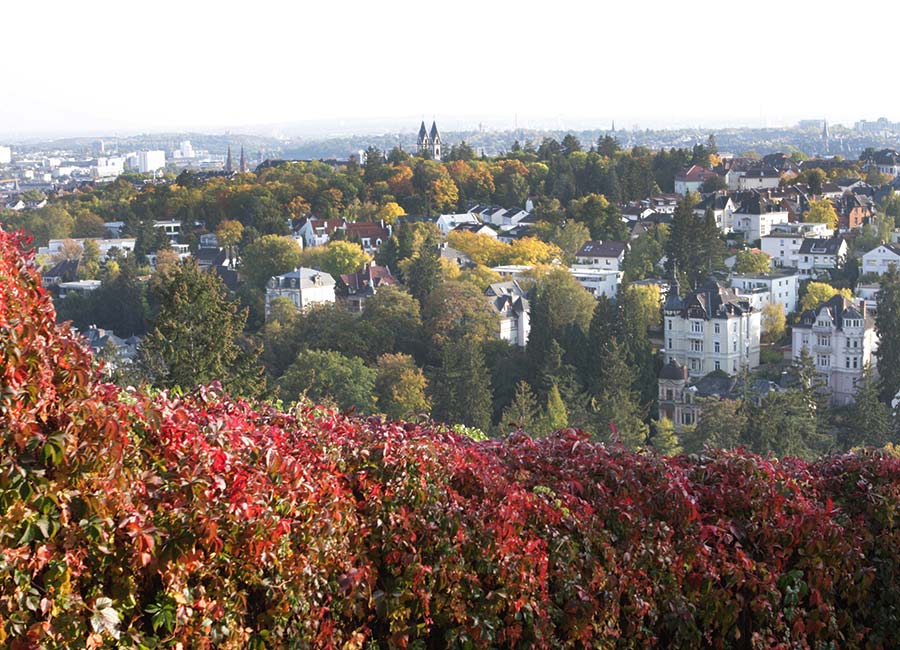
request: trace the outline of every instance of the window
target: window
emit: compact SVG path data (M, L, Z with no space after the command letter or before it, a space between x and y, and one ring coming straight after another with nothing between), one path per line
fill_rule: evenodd
M703 333L703 325L702 321L691 321L691 333Z
M858 357L853 357L852 361L853 369L858 369L858 365L859 359Z
M720 332L720 325L719 323L715 323L714 326L714 330L715 334L719 334Z
M715 370L720 370L720 363L719 361L716 361L714 362Z
M846 363L846 368L849 369L850 369L850 357L846 357L845 359Z
M714 352L716 353L720 353L720 343L719 341L715 341L714 344Z
M696 352L703 352L703 342L698 340L691 340L691 351Z
M830 346L830 337L826 336L821 336L821 335L817 337L817 343L819 346L828 347Z
M733 352L737 352L737 340L733 340Z
M671 319L669 319L668 322L668 329L671 331L673 328L673 323Z
M672 340L670 337L668 340L668 348L671 350L673 346L672 345Z
M666 390L666 395L665 399L669 401L673 400L673 390L669 388L667 389Z

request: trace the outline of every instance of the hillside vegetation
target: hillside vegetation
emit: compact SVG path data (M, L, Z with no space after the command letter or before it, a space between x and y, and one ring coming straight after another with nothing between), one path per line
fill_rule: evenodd
M88 352L66 326L57 327L51 302L15 234L0 234L0 542L0 643L12 648L134 647L459 648L503 647L704 648L898 648L900 460L876 451L825 458L815 463L776 461L736 451L667 459L598 444L571 428L538 440L519 432L501 441L476 442L431 424L394 423L344 416L326 409L300 405L287 412L231 399L213 384L183 396L127 390L100 383Z

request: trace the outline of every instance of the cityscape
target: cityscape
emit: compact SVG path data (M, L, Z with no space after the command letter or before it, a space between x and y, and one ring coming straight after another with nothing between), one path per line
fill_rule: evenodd
M843 17L768 0L741 9L701 0L689 7L646 3L543 7L409 2L231 6L163 1L140 8L96 0L77 5L52 1L44 7L16 3L2 10L10 64L0 101L0 646L16 650L86 648L406 650L531 648L875 650L900 647L900 118L886 58L824 50ZM900 11L888 5L854 11L851 23L875 50L890 39Z

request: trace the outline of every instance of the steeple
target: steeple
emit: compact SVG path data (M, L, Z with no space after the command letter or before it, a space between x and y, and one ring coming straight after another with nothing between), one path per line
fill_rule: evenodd
M245 174L248 170L248 167L246 159L243 144L240 151L240 171Z
M419 147L423 147L429 145L428 138L428 133L425 124L424 120L423 120L419 129L417 143Z
M824 152L828 153L829 149L829 133L828 129L827 120L823 119L822 141L824 148Z
M440 137L436 125L436 121L433 121L431 128L429 137L433 143L440 140Z
M230 145L229 144L227 151L225 166L225 172L230 174L234 171L232 154Z

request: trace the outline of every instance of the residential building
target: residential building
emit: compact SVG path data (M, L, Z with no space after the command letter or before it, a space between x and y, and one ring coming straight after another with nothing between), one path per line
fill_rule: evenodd
M330 275L319 270L301 267L282 275L272 277L267 284L265 304L265 312L267 319L270 314L272 301L280 297L288 298L297 308L302 310L314 304L335 303L335 281Z
M664 346L666 361L673 359L687 367L690 377L701 377L717 369L729 374L736 374L744 367L753 368L759 365L761 317L759 310L754 309L748 300L740 296L734 289L726 288L714 281L709 281L699 288L687 294L683 300L679 296L677 282L672 285L663 307L664 319Z
M525 347L530 333L530 307L526 291L514 280L513 280L491 284L485 292L489 304L499 317L499 339L516 346Z
M92 174L94 178L103 179L110 179L115 178L124 173L125 165L125 158L121 157L102 157L97 159L92 167Z
M693 165L688 168L676 174L674 180L674 187L675 193L683 196L690 192L699 192L701 187L705 181L717 177L717 174L711 170L702 167L698 165Z
M873 249L862 255L862 259L861 274L864 276L870 274L882 275L888 271L891 264L895 265L900 271L900 245L896 244L883 244Z
M873 201L867 196L848 193L844 193L840 198L833 200L834 207L838 215L838 228L842 231L852 230L861 227L874 213Z
M367 263L361 270L351 274L341 274L337 283L338 293L345 298L351 312L363 312L367 298L373 297L382 286L396 285L397 281L388 267Z
M444 236L448 236L449 232L464 224L477 225L481 224L479 217L472 213L445 214L440 215L436 220L436 224Z
M771 273L758 274L748 273L730 275L731 286L736 290L739 296L746 298L755 309L761 310L765 304L774 303L781 304L786 314L797 310L799 303L799 290L802 277L797 271L775 271Z
M345 223L345 219L316 219L311 217L307 217L300 220L297 226L293 230L295 238L303 241L305 247L309 247L322 246L328 243L330 236L336 229L343 228Z
M843 263L847 256L848 248L846 241L842 237L822 238L807 237L802 241L798 255L798 261L797 268L807 277L816 277L821 274L837 268Z
M498 239L498 231L486 224L479 223L475 224L469 223L459 225L453 229L453 232L468 232L474 234L483 235L491 238L492 239Z
M864 161L864 169L876 168L880 173L895 176L900 175L900 153L892 149L883 149L876 152L869 158Z
M585 243L576 253L576 266L583 267L597 268L614 271L620 271L626 253L630 247L629 242L592 240Z
M875 353L878 343L873 317L868 311L865 300L856 303L840 295L836 295L829 300L802 314L800 320L792 329L792 354L795 359L799 358L804 350L812 357L817 372L821 377L831 396L834 405L845 405L853 402L857 383L862 376L866 364L876 365Z
M166 162L165 152L160 150L153 150L138 152L137 159L137 168L140 173L151 173L161 169L165 168Z
M115 250L123 256L127 255L133 252L136 244L136 238L109 238L105 239L93 238L89 238L98 245L100 256L99 261L104 262L108 257L111 251ZM61 239L51 239L46 247L40 247L37 251L39 255L55 256L61 252L64 246L67 241L73 241L83 248L84 244L88 239L83 238L73 240Z
M391 237L392 229L391 225L385 225L383 221L376 222L346 222L343 229L345 232L348 240L359 243L365 252L373 254L379 249L381 245Z
M744 172L738 180L738 190L759 190L772 189L778 187L781 175L780 172L773 167L766 165L755 165Z
M587 290L597 299L602 295L612 299L616 298L622 279L623 273L619 271L583 266L571 266L569 270L573 278Z
M720 371L714 371L691 383L688 369L673 358L661 368L658 378L658 418L668 418L679 432L688 426L696 425L700 418L705 400L711 399L741 399L745 392L749 392L757 402L768 393L782 390L776 383L763 379L752 379L749 391L744 391L742 383L738 377L729 376Z
M705 217L706 211L711 209L717 226L722 233L730 233L733 229L733 216L737 208L731 198L725 193L718 192L709 195L702 199L694 208L694 214L699 218Z
M744 234L745 241L754 242L769 234L775 225L788 223L789 213L772 201L758 193L755 193L742 202L740 207L733 215L733 230Z
M102 284L100 280L76 280L78 281L62 282L56 285L57 294L60 299L64 299L68 296L79 294L86 294L94 291L100 288Z
M0 145L0 165L10 164L11 160L11 148L8 146L4 146Z

